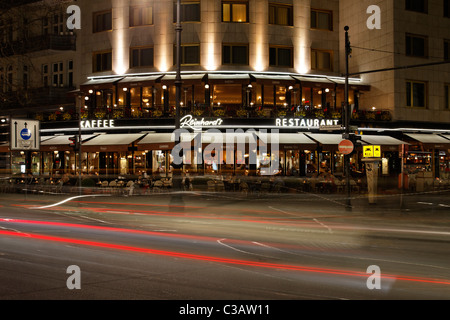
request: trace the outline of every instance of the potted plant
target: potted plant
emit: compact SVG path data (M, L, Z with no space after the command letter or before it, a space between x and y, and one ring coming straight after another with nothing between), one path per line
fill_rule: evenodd
M202 116L203 114L203 110L199 109L197 109L192 113L196 116Z
M224 117L225 115L225 110L223 109L217 109L215 110L214 110L213 114L215 115L213 116L220 117Z
M279 116L277 117L284 118L287 114L288 113L284 110L279 110L277 114Z
M298 110L300 111L296 111L294 114L294 116L298 118L302 118L306 116L306 111L304 110Z
M153 117L160 118L158 117L162 117L163 113L160 109L157 109L152 112Z
M246 117L247 115L247 111L243 108L241 108L236 111L236 115L239 117Z
M315 112L315 117L318 118L324 118L324 112L322 110L318 110L316 111Z

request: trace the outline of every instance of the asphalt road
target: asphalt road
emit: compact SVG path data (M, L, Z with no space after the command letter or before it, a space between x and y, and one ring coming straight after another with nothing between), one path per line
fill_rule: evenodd
M447 193L417 195L404 198L401 211L398 196L381 198L376 205L368 205L365 198L352 199L353 208L349 210L337 195L257 195L186 193L169 193L127 197L100 195L79 198L63 195L0 194L0 300L82 300L104 299L137 300L358 300L416 299L450 300L450 201ZM79 267L78 272L68 271L69 266ZM80 288L67 288L78 283Z

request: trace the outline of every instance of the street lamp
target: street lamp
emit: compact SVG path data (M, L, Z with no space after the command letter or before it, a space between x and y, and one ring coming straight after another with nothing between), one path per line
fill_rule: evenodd
M181 76L181 34L182 30L181 21L181 0L177 0L177 12L176 33L176 72L175 87L176 85L176 110L175 125L176 129L180 129L180 112L181 90L182 83Z
M345 107L345 131L344 138L349 140L350 136L350 117L349 92L349 57L351 53L351 50L348 33L349 27L345 26L344 28L345 32L345 66L346 70L345 75L345 95L344 99ZM350 155L345 155L344 158L345 171L346 181L346 185L347 197L346 204L347 208L351 208L351 201L350 196L351 198L350 171Z

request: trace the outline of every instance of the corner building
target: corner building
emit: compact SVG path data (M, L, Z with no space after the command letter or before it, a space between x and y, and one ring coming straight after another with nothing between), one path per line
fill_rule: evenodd
M358 1L352 0L329 1L309 0L290 1L250 0L202 0L181 2L182 33L181 38L181 116L218 123L201 130L254 129L259 142L264 140L257 134L265 130L280 130L279 156L281 175L306 176L328 171L340 177L343 172L343 155L338 152L338 144L342 139L342 131L331 127L325 130L321 125L343 124L345 55L344 50L344 26L348 25L352 48L350 73L448 60L449 18L447 0ZM52 113L44 108L41 134L47 141L42 144L42 153L69 153L75 155L63 164L46 166L50 169L42 175L78 171L78 157L63 139L63 144L56 144L54 134L70 136L78 133L78 124L82 121L83 140L81 157L83 173L108 175L169 173L171 161L170 152L174 144L169 134L175 129L176 2L171 0L150 1L142 0L80 1L72 2L82 9L81 29L76 31L77 90L72 90L74 114L79 114L80 119L64 122L46 121ZM349 82L352 131L362 135L362 143L381 145L385 162L379 175L396 178L401 170L401 163L408 165L412 174L426 173L432 179L444 176L449 164L449 64L436 66L377 72L351 76ZM258 164L251 166L248 162L250 150L246 149L243 155L227 155L225 150L218 151L218 159L207 159L201 164L183 164L182 169L196 174L219 173L247 174L260 172L262 160L274 157L272 153L257 154ZM367 7L377 5L380 9L381 29L369 29ZM357 147L351 160L356 172L363 170L362 147ZM184 138L191 142L199 132L188 128L192 134ZM204 134L202 146L212 141ZM233 159L233 163L225 163L225 159Z

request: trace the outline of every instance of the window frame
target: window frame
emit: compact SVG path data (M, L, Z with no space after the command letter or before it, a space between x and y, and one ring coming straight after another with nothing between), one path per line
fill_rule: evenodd
M93 52L92 57L93 60L92 65L92 72L94 73L103 72L112 71L112 60L113 62L112 50L105 50L103 51ZM98 55L102 55L102 61L101 65L103 65L103 55L107 55L105 54L110 54L111 58L111 68L109 69L104 69L98 70L97 66L97 57Z
M428 109L428 82L424 81L414 80L406 80L405 84L406 90L406 102L405 104L407 108L409 108ZM414 92L413 87L414 89L414 84L422 84L424 87L424 106L415 106L414 103ZM408 84L410 84L410 94L409 99L408 96ZM408 105L408 98L409 100L410 98L410 104L412 105Z
M191 22L201 22L201 2L198 0L194 1L194 0L190 1L183 1L181 2L181 6L180 19L182 23ZM190 5L198 5L198 20L185 20L184 17L184 8L182 8ZM176 2L173 3L174 8L173 13L173 23L176 23L177 19L176 4Z
M269 46L269 67L288 68L293 68L294 52L294 47L290 46L270 45ZM279 60L279 49L286 49L290 51L290 62L289 66L280 65ZM274 49L276 53L275 60L276 60L276 64L272 64L270 63L271 59L271 49Z
M429 50L428 45L429 47L429 41L428 36L421 35L417 34L407 33L405 35L405 55L409 57L422 58L428 58L429 54ZM413 42L414 38L419 38L424 40L424 55L418 55L414 54L414 47ZM408 48L408 37L412 38L411 39L410 48Z
M322 71L333 72L334 68L334 54L333 50L325 49L323 49L311 48L311 70ZM324 52L329 53L330 59L330 68L328 69L320 69L317 67L317 62L318 60L316 55L316 65L314 68L313 65L313 54L316 53L326 53Z
M189 43L185 44L182 44L181 47L181 53L180 51L181 57L181 66L196 66L200 65L201 55L201 47L200 43ZM198 47L198 62L192 63L186 63L185 58L186 53L185 50L188 47ZM176 65L176 45L174 45L174 49L173 54L174 65Z
M310 13L310 20L311 18L310 27L311 29L316 30L328 31L332 31L335 29L333 28L334 20L333 11L324 9L311 8ZM320 13L325 13L329 15L329 19L328 20L329 24L329 28L328 29L320 28L318 22L318 15L316 14L315 24L317 24L315 26L311 25L313 24L313 18L312 20L313 13L312 15L313 12Z
M222 65L233 65L240 66L249 65L249 44L235 43L223 43L222 46ZM233 57L233 47L245 47L246 49L246 63L235 63ZM230 47L230 61L229 63L225 63L224 60L224 53L225 47Z
M93 13L93 33L97 33L111 31L113 30L113 24L112 9L110 9L108 10L98 11ZM110 14L111 18L111 27L108 29L105 28L105 23L105 21L102 21L103 28L98 30L97 29L97 19L99 16L103 16L107 14ZM108 26L106 26L106 27L110 27Z
M221 3L221 22L230 23L248 23L250 22L249 11L249 2L248 0L236 1L238 0L232 1L226 0L222 0ZM246 20L244 21L233 21L233 5L235 5L236 4L245 4L246 8ZM224 20L224 4L230 4L230 20L228 21Z
M136 47L130 47L130 69L137 68L149 68L154 67L154 46L138 46ZM152 64L150 65L142 65L141 62L141 50L152 49ZM136 66L134 63L133 52L134 50L138 50L139 52L139 62Z
M289 4L273 3L269 3L269 25L289 26L293 26L294 25L293 20L293 12L294 10L293 5ZM281 8L287 8L289 9L288 14L288 24L282 24L278 23L277 19L278 15L278 9L280 9ZM270 11L272 6L275 10L275 21L273 22L270 21L270 16L271 18Z
M144 24L143 22L142 13L142 9L146 8L150 7L149 6L137 5L133 6L130 6L129 11L130 9L129 20L129 27L133 27L148 26L154 25L154 9L153 5L150 6L151 8L152 9L151 16L151 23L149 24ZM139 20L140 20L138 24L134 22L134 10L139 10Z
M415 11L412 7L408 8L408 4L409 2L411 7L411 3L408 1L415 1L413 0L405 0L405 10L407 11L421 13L428 14L428 6L429 8L428 0L423 0L424 2L424 11L416 10Z

